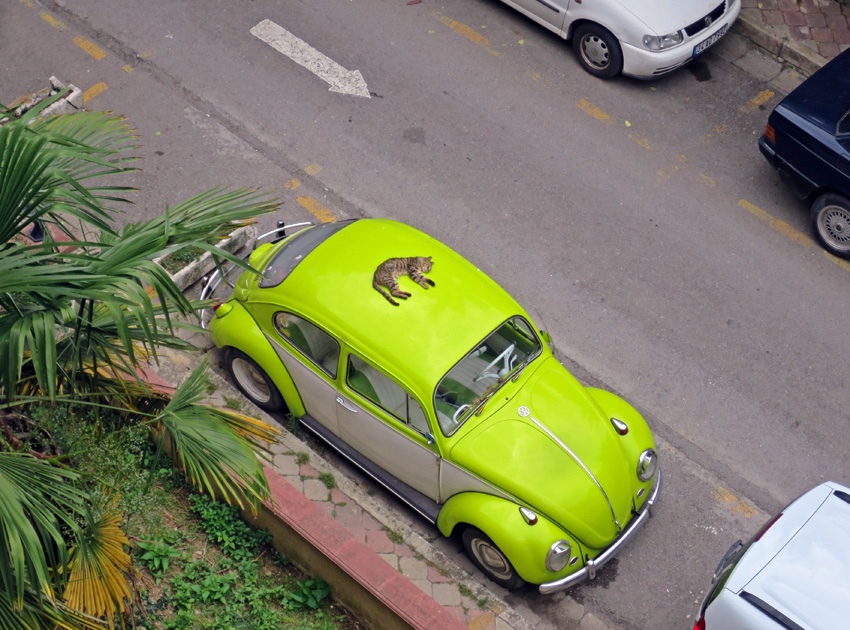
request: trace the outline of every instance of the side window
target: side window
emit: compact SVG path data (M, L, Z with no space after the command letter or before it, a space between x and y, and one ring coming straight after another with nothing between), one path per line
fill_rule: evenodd
M393 380L357 356L350 355L348 360L347 383L350 388L384 409L408 426L423 434L429 431L425 414L418 402Z
M274 317L274 325L280 335L306 355L318 366L332 377L336 379L338 361L340 352L339 345L331 336L313 324L302 318L287 312L278 312Z

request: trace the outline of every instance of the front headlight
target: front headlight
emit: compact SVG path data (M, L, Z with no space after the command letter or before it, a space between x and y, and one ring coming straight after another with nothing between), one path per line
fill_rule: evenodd
M571 557L571 545L569 541L563 540L559 540L551 546L547 554L545 564L547 570L554 573L561 571L566 566Z
M677 32L661 36L651 35L645 35L643 38L643 45L648 49L652 51L659 51L676 46L682 43L684 39L682 31L677 31Z
M656 451L650 448L642 452L638 461L637 471L637 476L641 482L646 482L652 479L656 473L658 466L658 459Z

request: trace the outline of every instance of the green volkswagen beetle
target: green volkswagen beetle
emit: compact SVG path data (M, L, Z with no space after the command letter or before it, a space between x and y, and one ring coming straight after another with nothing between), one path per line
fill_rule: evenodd
M416 229L390 220L360 219L314 225L252 251L249 261L261 274L242 272L228 300L217 307L208 326L215 344L223 350L229 372L243 393L257 405L271 412L287 412L439 528L445 536L458 536L477 567L498 584L511 590L533 582L544 593L556 592L595 574L649 518L662 484L653 437L644 419L628 403L606 391L582 386L552 354L550 335L538 329L517 302L484 273L448 247ZM396 306L376 289L376 270L391 258L431 257L429 266L399 277Z

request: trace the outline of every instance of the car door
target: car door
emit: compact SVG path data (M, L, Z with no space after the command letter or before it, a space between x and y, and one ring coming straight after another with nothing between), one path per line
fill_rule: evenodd
M307 413L335 434L339 435L336 404L336 379L339 365L340 345L331 335L303 317L290 312L277 310L276 312L267 311L265 315L271 318L273 325L272 344L291 377L298 391Z
M386 374L353 352L345 358L345 376L337 398L339 435L350 446L398 479L435 501L440 502L439 477L441 460L429 428L428 421L421 405L409 392Z
M570 0L503 0L508 4L536 22L555 32L560 34L563 28L565 18Z

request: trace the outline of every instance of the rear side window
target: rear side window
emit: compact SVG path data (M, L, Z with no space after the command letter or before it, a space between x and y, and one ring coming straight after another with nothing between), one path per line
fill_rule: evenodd
M347 381L349 387L394 416L403 423L423 434L428 433L428 425L424 412L418 402L399 385L387 376L357 356L350 355L348 364Z
M275 328L281 336L298 349L329 375L336 379L338 361L340 352L339 345L334 338L310 322L296 315L285 312L278 312L274 318Z
M283 245L263 271L263 276L258 283L261 288L267 288L279 285L309 253L334 234L357 220L355 219L325 223L303 230L295 235Z

